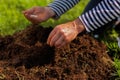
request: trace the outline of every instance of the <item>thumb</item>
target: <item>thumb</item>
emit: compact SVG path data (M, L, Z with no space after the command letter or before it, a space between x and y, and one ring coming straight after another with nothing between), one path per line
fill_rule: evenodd
M38 18L38 16L36 15L31 14L30 17L33 18Z

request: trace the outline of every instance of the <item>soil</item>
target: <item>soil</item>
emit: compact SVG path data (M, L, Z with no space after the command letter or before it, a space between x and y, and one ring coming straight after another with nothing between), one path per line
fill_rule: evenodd
M0 37L0 80L114 80L114 79L111 75L114 71L113 62L112 60L107 53L107 47L101 42L99 42L87 34L82 34L78 35L76 39L74 40L69 44L60 49L57 49L46 44L46 41L48 36L52 29L53 28L43 28L40 26L29 26L24 30L20 31L11 36Z

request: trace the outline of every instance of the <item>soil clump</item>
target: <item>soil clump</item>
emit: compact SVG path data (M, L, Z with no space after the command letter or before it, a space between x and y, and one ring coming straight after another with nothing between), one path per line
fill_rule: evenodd
M114 72L113 63L111 59L107 53L107 48L103 43L99 42L87 34L81 34L76 37L76 39L71 42L71 43L60 49L57 49L46 44L47 38L49 34L52 30L52 28L43 28L40 26L29 26L24 30L17 32L11 36L0 37L0 80L114 80L114 78L110 75Z

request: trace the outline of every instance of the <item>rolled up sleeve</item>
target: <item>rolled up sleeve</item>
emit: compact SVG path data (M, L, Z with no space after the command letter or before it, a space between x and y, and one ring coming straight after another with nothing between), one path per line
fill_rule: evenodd
M81 0L55 0L54 2L48 5L56 14L55 18L56 17L59 17L73 7Z
M112 21L113 20L118 19L116 18L120 17L120 0L102 0L97 6L85 13L80 16L79 17L82 22L83 23L85 27L87 32L90 32L95 30L96 29L97 29L102 26Z

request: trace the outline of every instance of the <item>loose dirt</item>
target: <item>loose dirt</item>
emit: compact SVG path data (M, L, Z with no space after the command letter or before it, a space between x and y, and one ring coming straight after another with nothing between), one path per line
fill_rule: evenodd
M112 65L113 62L107 53L107 48L103 43L99 42L87 34L81 34L74 40L71 43L60 49L57 49L46 44L46 41L48 36L52 29L53 28L43 28L40 26L29 26L24 30L17 32L12 36L10 36L0 37L0 80L114 80L114 78L110 75L114 72L113 63Z

